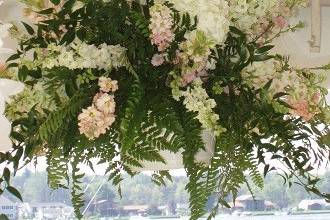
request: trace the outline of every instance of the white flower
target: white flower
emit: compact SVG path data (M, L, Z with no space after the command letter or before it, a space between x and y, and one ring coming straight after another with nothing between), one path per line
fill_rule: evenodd
M39 60L38 60L43 68L64 67L71 69L90 69L88 68L97 69L111 70L114 68L125 67L128 63L126 56L126 48L122 47L119 45L112 45L102 44L98 46L93 45L89 45L79 40L76 40L70 44L66 46L60 45L49 44L46 50L48 52L45 53L41 50L37 50Z
M170 0L171 3L173 3L175 8L179 11L183 13L185 12L190 14L192 18L193 17L197 16L198 22L197 29L202 31L211 39L217 44L222 44L226 38L229 30L230 21L229 20L229 9L227 1L219 0L207 0L209 1L201 0Z
M226 130L218 124L219 116L218 114L214 113L213 109L216 107L216 103L214 99L211 99L208 95L206 91L202 86L202 81L198 77L194 82L192 87L188 87L186 91L181 91L181 94L184 98L184 104L187 110L193 112L197 112L197 117L196 117L205 129L209 129L214 131L215 135L219 135Z
M10 139L9 140L9 135L11 131L11 125L10 123L3 114L5 109L5 102L9 101L10 96L14 95L23 91L24 87L25 86L21 83L6 79L0 79L0 151L8 151L12 147L12 143Z

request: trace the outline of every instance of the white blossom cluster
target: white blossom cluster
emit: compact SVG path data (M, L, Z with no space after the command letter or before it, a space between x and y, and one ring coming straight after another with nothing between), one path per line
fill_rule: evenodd
M25 87L23 91L15 96L13 96L10 103L15 103L13 104L7 105L6 111L6 115L9 119L13 121L17 119L18 115L20 118L23 114L24 116L33 108L40 113L43 113L46 108L48 112L49 111L53 111L57 109L56 103L52 99L50 95L45 91L45 82L38 82L32 87Z
M38 60L43 68L47 68L50 69L56 67L66 67L70 69L90 69L88 68L97 69L112 70L113 68L117 68L126 66L128 62L126 56L126 48L122 47L119 45L112 45L102 44L98 46L93 45L89 45L85 43L78 40L76 40L68 45L59 45L51 44L45 49L38 49Z
M182 91L181 95L184 97L184 104L188 111L195 112L197 113L197 118L202 125L203 128L213 130L215 135L218 136L226 130L218 125L219 115L212 110L216 107L216 103L214 99L211 99L202 85L203 84L202 80L198 78L193 83L193 85L188 87L186 91Z
M236 27L243 31L247 31L250 32L253 25L258 23L261 21L258 19L265 19L269 13L270 13L276 9L277 4L278 0L253 0L249 1L245 0L229 0L230 8L230 15L233 19L234 23Z
M174 4L174 8L183 13L189 13L193 19L196 15L198 19L197 29L204 32L211 39L217 44L222 44L226 38L229 30L230 21L229 18L229 7L227 1L219 0L207 0L209 1L201 0L169 0L169 2Z

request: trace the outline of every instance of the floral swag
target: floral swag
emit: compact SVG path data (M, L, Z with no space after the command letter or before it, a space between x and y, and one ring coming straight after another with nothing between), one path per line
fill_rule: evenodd
M52 188L71 187L76 217L82 218L80 210L84 205L83 195L80 183L84 175L80 168L80 164L88 164L93 171L92 158L107 166L105 173L114 184L120 188L123 172L135 176L144 161L167 163L159 152L165 150L182 155L183 164L189 178L186 188L190 194L191 219L197 219L206 213L205 206L210 196L216 195L217 200L209 216L214 218L220 206L229 207L228 198L235 199L242 184L247 184L251 181L263 188L263 177L270 172L278 172L290 186L296 182L308 191L330 200L330 195L320 192L317 188L318 177L311 172L329 162L329 142L328 127L330 116L326 99L327 89L322 87L325 77L310 70L290 67L288 58L272 52L272 42L282 34L303 28L303 24L290 25L288 19L306 3L302 0L192 0L144 1L106 0L26 1L25 15L33 20L34 26L25 23L11 27L10 34L19 40L19 50L8 59L4 77L21 81L25 86L24 91L12 97L6 106L5 115L12 123L11 139L14 147L0 155L1 164L6 165L1 178L2 192L7 190L21 199L19 192L10 185L10 169L16 171L43 155L47 158L48 183ZM206 132L215 138L214 152L209 162L196 161L196 154L205 148L202 132ZM168 170L155 171L151 177L156 184L166 184L165 179L172 179ZM330 70L330 65L314 69L320 72Z

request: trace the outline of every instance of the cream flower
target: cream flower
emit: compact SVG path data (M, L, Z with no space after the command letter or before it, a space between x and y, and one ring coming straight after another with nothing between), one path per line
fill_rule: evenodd
M105 134L109 127L113 124L115 120L115 116L112 114L105 114L97 109L95 106L91 106L86 109L83 109L81 114L78 117L79 122L78 124L80 133L85 135L88 139L92 140L99 137L100 135Z
M104 93L105 94L101 94L95 101L95 105L97 109L105 114L111 114L115 112L116 104L114 100L114 97L115 96Z
M198 21L197 25L197 29L204 32L207 36L217 44L222 44L226 38L229 30L230 21L229 18L229 7L227 1L219 0L207 0L209 1L201 0L170 0L169 2L173 3L175 8L179 11L183 13L189 13L191 17L197 16Z
M59 45L49 44L47 48L43 50L40 49L35 51L38 53L38 60L34 61L37 63L43 68L66 67L70 69L98 69L109 70L116 69L120 67L127 67L128 61L126 55L126 48L122 47L119 45L112 45L102 44L98 46L94 45L89 45L77 39L68 45Z
M108 93L109 92L114 92L118 90L118 81L114 80L113 80L110 78L104 77L100 77L99 80L98 84L100 88L101 91L104 92Z

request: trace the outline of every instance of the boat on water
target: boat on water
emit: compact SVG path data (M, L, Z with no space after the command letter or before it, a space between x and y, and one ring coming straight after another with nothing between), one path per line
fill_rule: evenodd
M241 215L243 212L239 210L237 210L233 212L232 215L235 216L241 216Z
M254 213L245 211L243 212L242 212L240 216L253 216L253 214Z
M146 217L142 216L119 216L112 219L113 220L143 220L154 219L154 220L161 219L159 220L164 219L179 219L182 217L178 216L150 216Z
M182 217L178 216L174 215L176 216L151 216L147 219L179 219Z
M274 212L274 215L277 216L283 216L290 215L290 212L286 211L287 212L283 211L285 212L277 211L279 212Z

